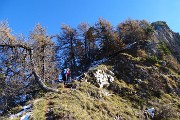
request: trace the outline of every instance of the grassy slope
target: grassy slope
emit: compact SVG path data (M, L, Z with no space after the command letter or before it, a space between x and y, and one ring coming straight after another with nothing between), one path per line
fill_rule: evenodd
M108 120L117 119L119 118L129 120L135 120L144 119L143 112L143 108L139 107L143 104L136 101L130 100L131 99L125 97L121 97L118 95L113 93L109 96L104 95L107 91L108 90L98 88L93 85L83 82L81 83L77 82L74 84L78 85L77 89L76 90L72 90L67 88L61 88L62 92L62 94L52 93L48 93L34 104L33 113L33 115L31 119L38 119L36 120L48 118L54 120L63 119L90 120L94 119L97 120L107 119ZM145 107L154 107L158 110L157 115L156 114L158 120L159 115L158 114L164 115L170 119L179 119L177 113L180 112L179 108L180 106L179 99L180 98L175 96L167 94L163 94L160 98L154 97L144 102L143 105ZM134 98L137 99L139 98Z
M77 119L79 120L84 119L89 120L94 119L98 120L107 119L112 119L120 117L128 119L138 119L139 113L142 113L137 109L133 108L131 102L122 98L118 95L112 94L110 96L106 96L104 91L106 91L107 90L100 89L94 86L84 82L82 83L77 82L77 83L79 87L75 90L68 89L66 88L60 89L63 91L62 94L53 93L49 93L45 94L45 97L41 98L42 99L38 101L43 101L43 103L47 103L42 106L36 103L33 109L33 113L36 113L31 117L34 119L39 119L44 117L48 117L54 119ZM41 106L41 110L37 108ZM41 115L38 114L41 113Z
M170 88L174 89L177 88L179 84L175 79L180 77L176 72L170 68L164 67L158 64L149 64L147 60L141 60L141 58L135 58L128 54L123 54L102 65L98 66L93 69L100 69L105 66L109 69L114 69L115 75L115 81L108 88L100 89L93 85L86 82L76 82L71 85L76 87L76 89L64 88L62 84L59 85L59 89L63 92L61 94L53 93L48 93L40 99L45 102L39 111L41 114L41 116L33 114L32 119L48 118L53 120L60 119L93 120L91 119L100 120L105 119L110 120L117 119L134 120L145 119L143 113L144 109L147 108L153 107L156 109L155 118L153 119L160 120L167 119L172 120L176 120L180 119L180 100L179 96L171 91L165 90ZM138 83L135 78L144 74L144 72L138 71L142 69L152 77L143 78L141 83ZM33 109L33 113L37 113L38 104L35 104L35 106ZM129 77L133 80L128 83L125 79ZM131 70L130 64L135 64L135 67ZM120 63L120 60L124 60L124 64ZM133 72L132 77L129 73ZM169 73L173 76L168 76ZM108 92L109 96L106 96ZM174 76L175 78L171 77Z
M156 109L155 116L154 120L162 120L166 119L171 120L180 120L180 100L179 96L171 91L166 90L170 88L174 89L178 87L179 83L174 79L180 77L174 70L168 67L164 67L158 64L149 64L148 61L140 58L135 58L128 54L123 54L102 65L98 66L93 69L100 69L105 66L109 69L114 69L115 77L115 81L107 88L100 89L93 85L86 82L80 82L76 81L70 86L76 86L76 89L65 88L63 84L59 84L58 87L62 92L61 94L55 93L45 93L43 97L41 97L33 102L34 104L32 112L31 120L42 120L46 119L51 120L65 119L88 120L123 120L141 120L145 119L143 113L144 109L153 107ZM136 82L136 77L143 75L145 73L138 71L142 69L152 77L147 77L143 79L141 83ZM130 77L131 79L129 84L125 78ZM135 67L131 70L131 64L135 64ZM123 65L119 60L123 60ZM132 76L128 73L133 73ZM168 76L169 73L172 76Z

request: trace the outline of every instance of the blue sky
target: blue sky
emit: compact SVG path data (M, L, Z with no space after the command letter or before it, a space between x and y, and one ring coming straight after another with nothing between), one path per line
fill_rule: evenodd
M172 30L176 32L180 32L180 0L0 0L0 20L8 20L10 28L14 31L12 32L18 34L22 33L26 36L28 36L29 32L33 29L36 24L39 23L46 27L48 34L56 34L60 32L60 26L63 24L67 24L75 28L79 23L83 22L87 22L93 25L99 18L103 18L107 20L113 24L111 25L117 26L119 23L124 21L129 18L136 19L140 20L145 19L150 22L161 20L166 21Z

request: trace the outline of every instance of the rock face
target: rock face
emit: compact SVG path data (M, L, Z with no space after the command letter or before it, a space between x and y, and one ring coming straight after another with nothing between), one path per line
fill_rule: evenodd
M98 69L98 70L93 73L94 75L94 79L98 86L99 87L101 88L105 85L110 85L108 84L114 81L114 77L111 75L106 72L108 71Z
M168 47L169 47L172 52L172 53L178 60L179 62L180 60L180 48L179 50L180 44L180 37L179 33L176 33L171 30L166 23L167 22L162 21L159 21L152 23L152 27L153 26L155 30L155 35L154 33L156 40L157 38L157 42L165 42Z
M114 81L114 73L112 71L108 70L106 66L101 67L103 66L96 68L95 69L88 72L85 77L86 81L91 83L95 85L96 85L96 86L101 88L105 86L109 86L110 83ZM91 76L91 79L88 79L88 76Z

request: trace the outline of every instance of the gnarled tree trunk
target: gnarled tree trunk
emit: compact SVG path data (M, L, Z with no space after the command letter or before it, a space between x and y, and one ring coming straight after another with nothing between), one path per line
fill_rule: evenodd
M35 79L35 80L38 84L41 89L46 92L58 92L58 90L56 89L51 88L45 85L42 79L41 77L40 79L40 75L39 77L37 70L36 72L36 68L34 64L33 55L33 51L31 47L25 44L14 44L10 43L12 44L0 44L0 47L4 47L15 48L15 47L18 48L22 48L28 51L29 51L30 61L30 62L32 69L32 74L34 75Z

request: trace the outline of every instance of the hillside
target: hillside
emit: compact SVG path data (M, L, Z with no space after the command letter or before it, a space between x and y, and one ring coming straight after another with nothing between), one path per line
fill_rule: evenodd
M86 61L82 66L78 66L73 70L80 70L73 73L82 74L78 77L74 77L73 82L65 85L63 83L57 82L51 85L47 82L46 85L58 90L58 92L41 88L44 84L40 88L36 94L25 104L32 104L32 108L28 112L30 120L75 120L143 120L147 119L160 120L180 120L180 50L179 52L180 44L180 34L172 32L165 22L161 21L155 22L151 24L147 24L143 22L134 21L129 21L132 22L128 27L125 23L119 24L119 29L121 29L121 37L123 44L117 43L120 46L115 46L108 41L103 48L103 52L99 50L95 57L94 64ZM13 113L14 114L22 110L22 106L18 105L18 106L11 108L8 113ZM109 32L105 32L102 30L103 35L109 40L113 35L116 39L116 32L113 31L111 36ZM155 108L154 115L145 115L145 110ZM10 119L6 112L2 118L3 119ZM35 81L30 89L37 89ZM125 30L130 27L134 27L131 32ZM35 75L32 79L40 79L40 77ZM23 116L21 115L11 119L19 119ZM48 74L53 78L53 72ZM139 27L143 23L143 27L139 29ZM34 66L40 66L37 62ZM40 69L36 69L40 73ZM108 26L108 31L111 27ZM39 54L34 54L38 57ZM94 58L91 55L90 58Z
M45 119L50 120L67 119L71 120L76 119L78 120L85 119L89 120L94 119L98 120L102 119L129 120L134 120L145 119L144 112L145 108L155 108L155 113L154 120L169 119L179 119L180 117L179 113L180 113L179 83L180 75L171 69L162 65L157 63L155 64L150 61L146 60L141 60L126 53L122 53L110 60L105 63L101 64L87 72L80 81L76 81L71 84L64 86L62 83L56 86L61 92L60 94L54 93L42 93L42 97L32 101L33 103L32 114L31 119ZM109 75L114 78L114 81L110 81L107 76ZM99 87L103 84L102 88Z
M60 84L56 86L62 93L41 93L43 96L32 101L33 107L31 111L32 115L30 119L43 119L52 120L65 119L72 120L76 119L79 120L84 119L89 120L93 119L100 120L104 119L115 120L134 120L145 119L144 112L145 108L155 108L155 115L153 118L154 120L169 119L173 119L178 120L180 117L179 113L180 111L180 100L178 91L179 87L179 80L180 76L172 70L161 65L157 64L146 65L146 62L142 61L126 53L122 53L117 56L111 60L88 71L80 81L76 81L71 84L66 85ZM103 83L103 87L99 87L102 85ZM115 79L110 79L112 77Z

